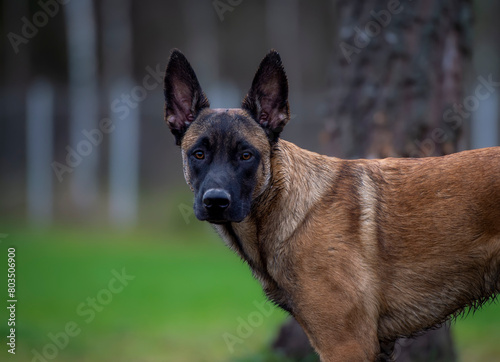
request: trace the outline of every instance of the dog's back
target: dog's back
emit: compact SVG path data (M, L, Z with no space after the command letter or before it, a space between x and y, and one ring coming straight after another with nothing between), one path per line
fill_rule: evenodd
M376 244L381 265L379 272L381 311L378 335L393 338L396 330L402 335L426 328L447 316L461 311L464 305L478 306L500 289L500 148L490 148L459 153L444 157L406 160L402 159L388 159L375 162L378 167L369 166L370 178L377 191L373 206L376 210L373 240Z

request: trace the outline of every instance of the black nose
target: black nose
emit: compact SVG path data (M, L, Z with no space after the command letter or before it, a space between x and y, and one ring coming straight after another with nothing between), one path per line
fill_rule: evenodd
M203 203L205 208L215 210L213 209L217 209L221 211L227 208L230 204L231 199L230 194L225 191L221 189L208 189L203 196Z

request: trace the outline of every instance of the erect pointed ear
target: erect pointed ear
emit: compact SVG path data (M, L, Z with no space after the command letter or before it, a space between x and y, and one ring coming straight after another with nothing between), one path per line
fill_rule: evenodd
M275 50L271 50L262 61L253 80L251 88L247 95L243 101L242 108L248 111L252 116L265 130L271 142L276 142L280 134L284 127L290 119L290 114L288 100L288 84L286 75L279 54Z
M185 56L179 50L174 49L171 54L166 70L164 80L165 112L165 120L175 137L177 145L180 145L183 136L189 126L194 120L201 110L210 106L207 98L201 88L195 73Z

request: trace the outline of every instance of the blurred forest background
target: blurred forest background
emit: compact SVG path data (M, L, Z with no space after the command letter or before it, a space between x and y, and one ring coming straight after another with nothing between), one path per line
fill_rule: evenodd
M428 155L500 144L499 86L500 76L500 2L492 0L460 1L433 0L396 2L410 11L413 7L460 2L471 5L470 13L459 15L475 19L464 32L467 45L459 46L468 59L461 72L459 103L446 105L462 116L454 147L435 147L431 129L412 133L400 153L384 152L384 145L355 151L357 136L350 136L336 116L347 114L338 101L354 83L344 84L341 80L353 72L364 76L370 69L348 61L341 42L354 27L363 28L372 11L386 9L390 1L379 2L380 8L363 7L357 16L339 12L348 1L248 0L18 0L0 2L3 42L0 51L0 247L2 260L11 245L18 249L18 352L14 357L0 349L0 359L90 361L271 361L269 347L286 315L264 303L265 298L245 265L226 249L207 225L197 221L192 213L190 192L184 182L180 153L163 119L163 73L172 47L181 49L190 61L213 107L239 107L261 59L272 47L280 52L289 79L292 119L281 136L309 150L345 157ZM461 361L499 361L500 307L491 304L472 318L461 319L451 326ZM367 55L385 52L393 40L382 28L375 39L387 41L386 48L367 48ZM117 293L110 283L124 268L131 277ZM353 134L390 127L374 114L375 126ZM73 320L81 329L74 337L64 329ZM9 335L4 311L0 320L0 335ZM437 24L449 14L430 11L432 20ZM417 82L426 74L414 73ZM487 93L476 93L480 84ZM382 63L388 75L393 70ZM363 59L354 51L352 59Z

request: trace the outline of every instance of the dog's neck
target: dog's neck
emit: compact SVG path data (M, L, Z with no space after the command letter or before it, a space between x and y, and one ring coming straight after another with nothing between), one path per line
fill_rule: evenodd
M239 223L232 223L224 225L215 225L215 228L229 247L239 254L250 266L254 274L261 282L265 290L276 282L277 274L283 277L283 270L277 270L279 264L282 268L287 263L282 261L288 259L283 253L294 249L283 245L292 241L294 234L307 217L312 208L323 195L331 190L336 176L334 164L339 160L314 153L300 148L292 143L280 139L274 146L271 155L271 177L265 190L252 204L251 212L247 218ZM299 182L291 182L290 174L303 175ZM305 192L309 197L303 197ZM294 210L291 213L285 210Z
M263 230L266 244L286 242L292 236L292 232L302 223L311 209L332 186L335 176L335 167L331 167L339 160L302 149L290 142L280 140L273 149L271 157L271 172L272 176L268 188L261 198L254 203L252 215L258 219L265 218L269 230ZM292 183L290 175L303 175L300 179L295 178ZM274 200L268 204L265 200ZM293 210L292 214L284 210Z

